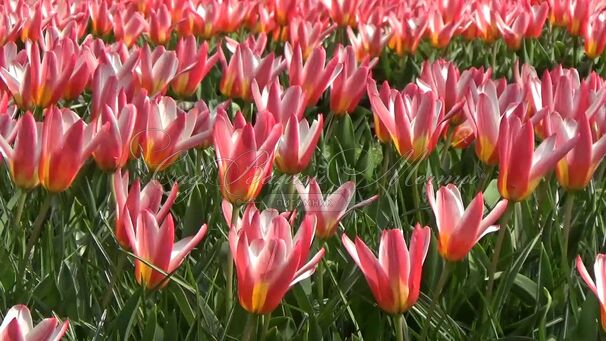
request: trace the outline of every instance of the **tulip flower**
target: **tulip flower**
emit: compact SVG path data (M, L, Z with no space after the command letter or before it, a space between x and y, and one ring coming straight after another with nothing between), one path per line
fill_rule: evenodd
M348 45L345 49L339 50L338 55L342 65L342 69L333 82L331 86L330 97L330 108L333 113L338 116L342 116L354 111L366 89L366 85L370 70L369 62L367 60L358 66L356 62L355 53L352 47Z
M517 115L511 115L502 119L499 134L498 144L499 166L498 188L502 197L511 201L523 201L532 193L544 175L555 167L558 161L572 149L579 136L571 138L556 146L556 136L551 136L544 140L535 151L534 142L534 131L531 121L522 122Z
M606 154L606 135L602 136L594 142L588 117L584 114L579 115L576 121L569 118L564 119L558 113L552 113L548 118L549 129L555 133L556 139L556 146L564 144L569 140L578 135L579 137L577 142L571 150L557 163L556 170L556 177L560 186L568 190L581 190L587 186L600 163Z
M606 12L600 11L601 12L594 13L590 16L583 32L585 53L589 58L594 59L601 56L606 46Z
M351 181L345 183L332 193L325 198L315 178L311 179L307 186L303 185L299 179L295 178L293 181L305 208L306 214L315 216L317 221L316 228L316 234L318 238L327 239L335 235L340 221L349 213L355 209L369 205L379 197L375 196L355 204L348 208L349 204L355 193L355 183Z
M12 179L17 187L27 190L37 187L39 183L38 171L41 149L40 127L36 122L31 112L26 112L26 114L20 118L17 124L14 146L12 148L8 143L13 139L8 136L4 136L0 135L0 151L5 159L7 160Z
M149 17L149 30L148 34L151 41L158 45L162 45L166 44L169 40L171 35L172 24L171 19L171 14L169 10L165 4L163 4L158 7L152 10Z
M472 129L475 137L475 148L476 156L484 163L490 165L496 165L498 162L498 148L499 127L503 116L513 113L517 113L522 116L526 108L522 102L522 89L516 84L511 84L507 86L506 90L499 96L494 82L489 81L477 88L473 87L469 94L466 97L467 99L463 107L464 111Z
M126 165L131 155L131 144L135 125L136 115L136 108L131 104L123 107L119 112L115 112L107 105L103 111L102 115L98 117L95 127L99 132L106 124L109 126L108 130L99 133L100 143L94 151L92 155L98 167L102 170L111 172Z
M91 29L94 34L98 36L105 36L109 34L112 29L113 16L109 9L111 5L111 0L92 0L88 2L88 14L91 20Z
M116 41L121 41L129 48L133 46L142 33L148 30L148 24L147 22L141 13L136 11L131 7L124 11L117 8L113 13L114 22L114 30L113 30Z
M438 239L439 243L438 248L440 255L449 261L458 261L463 259L484 235L498 230L499 226L493 225L507 209L508 200L500 200L488 215L483 218L484 208L483 193L479 192L465 210L459 189L453 184L443 186L435 193L430 179L426 186L426 192L429 203L434 213L439 234Z
M397 14L392 11L387 18L390 27L392 31L392 35L388 42L388 45L390 49L394 50L397 55L403 56L407 53L411 54L415 53L426 29L428 23L427 16L419 12L406 9Z
M40 163L38 169L40 182L44 188L51 192L62 192L69 188L77 176L80 169L101 141L102 132L110 128L106 126L95 134L93 132L93 125L87 126L82 119L78 117L76 113L68 109L59 109L55 107L50 107L45 112L45 120L43 125Z
M264 314L272 312L277 307L288 290L298 282L312 275L325 252L323 248L313 256L311 260L307 261L313 239L315 226L315 217L306 215L293 239L291 223L276 210L270 209L259 212L252 202L247 207L241 219L230 229L229 236L230 249L235 263L238 286L238 295L241 306L248 312L256 314Z
M447 46L459 25L461 18L451 21L447 20L446 13L441 12L438 8L431 8L428 13L428 17L427 34L433 47L438 48L443 48Z
M141 136L137 136L140 146L144 161L150 170L156 171L160 171L165 169L172 165L181 154L191 148L199 146L209 137L210 131L204 131L194 134L194 129L196 125L197 117L178 108L176 103L171 97L162 97L148 102L147 110L140 111L136 114L140 116L145 124L145 128L141 131L135 132Z
M204 237L207 231L207 224L202 225L194 236L187 237L175 242L173 216L169 212L162 221L158 221L154 213L146 209L134 215L137 217L134 226L131 217L132 213L124 214L124 224L130 245L136 257L135 264L135 277L138 283L148 289L154 289L164 287L168 282L165 273L169 275L175 272L189 254L200 242ZM163 271L163 273L146 264L146 262Z
M219 88L223 95L233 98L240 98L249 102L252 98L251 91L251 85L253 81L256 81L259 87L263 88L274 80L286 65L275 59L273 52L262 58L254 53L246 44L239 44L236 48L228 64L223 57L221 60L223 73Z
M171 83L171 88L174 93L180 96L185 97L193 95L204 78L220 58L218 53L208 57L208 44L205 42L197 49L195 37L191 36L185 38L181 38L177 43L176 51L176 55L179 62L178 74Z
M259 194L266 179L271 176L275 147L281 133L282 128L280 124L276 124L271 114L262 114L257 117L257 121L255 125L246 122L241 113L237 112L233 125L229 120L225 112L221 111L218 116L213 135L219 175L219 181L223 198L234 204L238 204L254 200Z
M419 297L422 268L428 249L431 238L431 232L429 227L422 227L418 223L412 234L410 242L410 249L408 249L401 229L383 230L379 247L379 259L373 253L358 236L353 243L344 233L341 238L343 245L362 272L379 307L389 314L400 314L408 310L415 304Z
M288 40L291 46L300 46L301 48L303 60L307 60L314 50L314 49L322 46L323 41L338 28L334 25L330 25L329 20L319 20L311 21L300 18L295 18L289 23L288 30Z
M326 51L321 47L315 48L307 61L303 64L303 59L301 47L297 45L294 49L287 43L285 54L289 65L288 73L290 86L296 85L302 88L305 99L305 106L310 107L316 105L324 91L329 87L340 72L342 67L337 57L332 58L325 66L326 58Z
M0 340L4 340L8 341L19 340L56 341L61 339L67 331L69 324L69 320L62 323L54 317L44 319L34 327L30 311L25 305L15 305L6 314L0 326Z
M286 174L297 174L306 169L310 162L322 132L323 124L323 117L320 113L318 119L314 120L311 125L304 117L300 122L297 117L293 114L287 123L282 136L279 140L277 145L275 157L275 164L280 171Z
M299 121L302 119L305 111L305 105L301 87L297 86L292 86L282 91L279 81L275 80L266 87L261 92L256 81L252 82L252 91L253 97L257 110L261 112L268 111L272 114L277 122L285 125L291 116L295 115Z
M192 115L196 117L196 122L192 134L195 135L205 136L203 137L197 147L204 149L213 144L213 136L214 128L217 116L217 110L225 110L225 105L227 102L219 105L212 112L208 107L204 101L200 100L194 104L194 106L188 113L188 115Z
M281 26L286 26L290 22L296 18L298 14L297 11L297 4L296 0L271 0L270 3L275 11L275 15L277 23Z
M321 2L326 8L332 20L340 26L355 26L357 21L356 20L356 11L359 5L360 0L321 0Z
M443 121L443 112L441 108L442 103L433 92L424 92L411 82L402 93L398 93L391 97L387 106L381 99L376 88L369 90L370 101L373 110L387 129L397 150L400 155L410 161L416 161L426 158L433 150L447 122Z
M606 278L604 278L606 271L606 254L597 254L594 265L594 275L596 280L594 281L589 274L580 256L576 256L576 267L581 277L597 298L600 304L601 326L606 332L606 291L604 286Z
M164 192L163 187L157 180L152 180L141 190L140 180L136 180L129 189L129 175L128 171L122 173L119 169L112 175L112 189L115 200L115 234L118 242L124 249L130 249L130 244L126 230L124 215L128 215L131 222L136 221L139 214L144 211L152 212L155 216L156 221L163 222L165 218L169 213L178 193L178 184L174 183L168 196L163 205L162 198Z
M390 103L392 94L397 94L397 90L392 90L389 85L388 81L384 81L379 91L377 88L376 82L371 78L368 82L367 87L367 93L369 98L373 95L378 96L379 100L387 107ZM391 137L385 125L381 120L377 113L378 109L374 107L378 101L371 101L371 107L373 115L374 130L377 137L382 143L387 143L391 141Z
M356 35L350 27L347 28L348 37L351 45L355 51L357 61L360 62L367 59L378 57L381 55L384 47L392 34L387 34L379 27L372 24L358 24L358 32Z
M150 96L155 96L156 94L163 93L176 74L178 67L178 60L175 51L166 51L163 46L156 47L152 53L148 45L144 45L139 51L140 55L140 62L138 66L135 70L141 87L147 90Z

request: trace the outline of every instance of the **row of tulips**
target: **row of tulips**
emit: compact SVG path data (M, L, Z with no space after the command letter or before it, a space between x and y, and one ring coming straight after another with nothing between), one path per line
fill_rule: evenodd
M426 39L435 47L442 48L448 45L454 37L459 36L469 40L477 39L490 43L501 37L510 49L519 50L524 39L537 38L541 35L548 20L550 27L563 27L574 37L583 36L586 55L590 58L600 57L606 45L605 8L603 2L586 0L572 1L551 0L545 1L522 0L510 1L478 1L470 3L460 0L438 1L349 0L345 1L327 0L310 0L302 2L291 0L254 0L246 1L224 0L202 1L190 0L168 1L146 1L134 0L115 2L107 0L73 1L69 2L48 0L32 3L21 0L0 7L0 44L12 41L37 41L42 39L45 31L81 39L89 29L98 37L112 36L131 48L142 35L155 44L162 45L169 43L173 32L182 37L197 36L209 39L222 34L231 34L243 28L255 33L265 33L279 40L286 40L310 49L318 46L339 27L347 27L347 35L359 58L378 56L386 44L399 55L415 52L421 40Z

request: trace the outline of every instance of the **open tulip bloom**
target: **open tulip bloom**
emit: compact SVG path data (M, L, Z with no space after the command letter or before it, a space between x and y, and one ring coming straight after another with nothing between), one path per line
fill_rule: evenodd
M29 309L24 305L15 305L6 314L0 326L0 340L7 341L32 340L33 341L57 341L61 339L67 331L69 324L68 320L62 323L54 317L44 319L34 327L31 315Z
M342 237L342 243L345 248L364 275L375 299L380 308L391 314L400 314L411 308L416 302L419 296L422 268L429 246L431 235L429 227L422 227L418 223L412 234L410 242L410 250L406 244L402 230L398 229L383 230L379 246L379 257L377 258L361 239L357 237L353 243L344 233Z
M229 242L237 273L238 285L238 295L241 306L250 313L261 314L269 313L277 307L288 290L298 282L312 275L324 254L323 248L313 256L311 260L307 261L313 239L316 222L316 217L307 215L303 220L297 232L293 238L291 224L284 215L280 215L277 210L271 208L260 212L252 202L246 208L238 223L231 227L229 234ZM231 212L223 206L227 221L231 221Z
M597 254L594 265L594 269L595 283L589 274L580 256L577 256L576 261L576 267L581 277L599 301L601 314L601 323L602 327L606 332L606 282L605 284L606 276L606 254Z
M479 192L465 210L459 189L453 184L440 187L435 194L431 179L426 186L427 198L435 216L438 230L438 251L447 261L457 261L462 260L484 235L498 230L499 226L493 225L506 210L508 202L504 200L499 201L487 216L483 218L484 206L483 193Z

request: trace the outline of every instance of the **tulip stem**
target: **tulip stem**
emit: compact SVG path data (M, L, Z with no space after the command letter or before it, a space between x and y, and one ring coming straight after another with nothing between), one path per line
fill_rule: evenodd
M324 286L323 282L324 274L324 265L322 261L318 264L317 270L317 274L318 294L318 300L320 307L322 307L324 302Z
M19 278L23 278L25 271L25 265L29 262L34 246L38 240L40 236L43 226L51 206L53 195L50 193L48 193L45 198L40 209L39 213L36 218L33 225L32 232L26 246L25 253L23 257L19 268L20 274Z
M257 338L255 336L257 327L258 317L256 314L250 313L248 314L247 315L247 319L245 327L242 338L242 341L249 341L254 340Z
M420 199L418 185L418 171L421 164L420 165L420 162L413 165L412 185L413 189L413 195L414 207L416 211L417 221L419 224L422 220L422 218L420 206Z
M444 287L446 283L454 263L445 260L444 266L433 293L430 305L425 322L423 327L421 340L425 340L427 338L428 330L431 325L431 320L434 314L436 306L439 305L439 301Z
M398 315L393 315L394 331L395 331L396 339L398 341L404 341L403 324L403 315L401 314L396 314Z
M266 339L266 336L269 329L269 326L271 318L271 312L268 313L262 316L263 322L263 327L262 327L260 340L263 341Z
M17 204L15 213L13 217L13 224L12 224L15 228L20 226L21 219L24 208L24 207L28 194L29 193L23 190L20 190L19 195L18 202Z
M515 209L515 206L519 204L517 201L514 205L509 205L505 213L502 218L498 234L494 252L492 258L488 274L488 282L486 294L486 302L489 302L491 299L498 262L504 239L507 229L509 221Z
M564 269L568 270L568 250L570 233L572 225L572 212L574 207L575 193L570 191L571 192L567 192L567 196L564 205L563 228L563 233L562 256L562 264Z
M230 249L228 252L227 256L226 281L225 306L226 312L229 311L232 305L233 299L233 281L234 263L233 256ZM231 217L230 230L236 226L239 217L239 213L240 207L238 204L233 204L232 216Z

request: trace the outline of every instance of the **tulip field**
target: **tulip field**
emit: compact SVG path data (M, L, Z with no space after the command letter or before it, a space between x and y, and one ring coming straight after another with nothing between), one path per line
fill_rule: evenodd
M606 105L606 0L8 0L0 2L0 341L35 340L593 340L606 339Z

